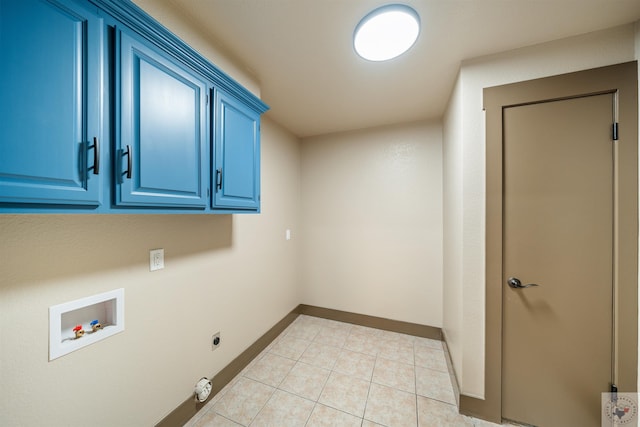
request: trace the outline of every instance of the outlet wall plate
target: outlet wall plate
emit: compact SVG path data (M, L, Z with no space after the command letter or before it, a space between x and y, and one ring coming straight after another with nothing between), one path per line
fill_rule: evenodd
M212 347L212 351L217 349L220 346L221 342L221 336L220 332L216 332L212 337L211 342Z
M164 268L164 249L160 248L158 249L154 249L150 250L150 271L154 271L159 270Z

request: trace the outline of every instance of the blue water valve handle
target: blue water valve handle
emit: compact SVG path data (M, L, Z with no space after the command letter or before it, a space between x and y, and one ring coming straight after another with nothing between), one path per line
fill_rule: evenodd
M91 327L94 332L100 329L102 329L102 326L98 320L97 319L92 321L91 320L90 325Z

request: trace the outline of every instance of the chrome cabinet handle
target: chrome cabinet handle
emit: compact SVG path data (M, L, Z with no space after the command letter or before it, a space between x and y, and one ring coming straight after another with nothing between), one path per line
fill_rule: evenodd
M523 285L521 281L517 278L513 277L510 277L507 281L507 283L511 288L518 289L533 287L535 287L540 286L537 284L529 284Z
M126 171L121 174L126 176L127 179L131 179L132 173L132 148L130 145L126 145L126 151L123 152L122 157L127 156L127 169Z

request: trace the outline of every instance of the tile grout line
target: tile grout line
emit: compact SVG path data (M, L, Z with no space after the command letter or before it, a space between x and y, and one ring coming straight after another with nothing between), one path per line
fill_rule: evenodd
M218 413L214 411L214 412L216 415L221 417L234 423L244 427L248 427L243 424L236 421L232 419Z
M259 355L255 360L260 360L267 354L281 357L295 362L283 375L275 387L258 380L244 376L248 370L238 376L264 385L273 388L268 398L245 427L250 426L259 416L278 390L286 393L291 396L297 397L314 403L303 425L308 425L314 412L322 405L344 414L354 416L349 412L323 404L319 402L332 374L351 376L352 375L336 371L335 369L341 356L348 352L369 357L375 356L373 367L368 377L368 388L363 412L359 423L363 427L365 422L374 422L365 418L366 412L371 403L371 395L373 384L379 384L373 380L376 369L383 360L390 360L399 364L404 363L400 360L387 359L381 356L379 350L372 354L365 347L358 347L358 351L346 347L350 337L355 336L358 330L351 325L348 329L340 327L335 328L325 325L320 325L318 330L311 339L307 339L312 335L304 333L306 325L300 325L299 334L306 334L304 338L292 335L292 330L285 331L274 340L273 344L287 336L307 343L305 348L296 359L271 352L275 346L272 345ZM317 397L313 399L280 388L286 379L298 364L328 371L328 374L324 380ZM333 347L339 350L338 356L331 362L329 369L300 360L309 347L314 343L322 347ZM319 335L322 328L333 329L337 332L347 331L345 340L340 340L340 346L334 346L326 342L314 341ZM416 427L420 424L418 401L417 376L417 351L420 343L412 339L413 382L416 411ZM457 405L431 397L424 396L424 398L449 406ZM421 369L434 373L440 373L440 370L421 366ZM213 405L210 410L219 416L230 421L237 422L213 410ZM404 391L393 386L381 384L381 386L388 387L394 390ZM191 423L195 426L205 413ZM427 349L444 351L444 349L433 348L427 345ZM477 426L477 422L471 418L472 425ZM363 341L368 340L369 334L361 334L368 338ZM227 389L220 398L227 394ZM360 378L356 376L352 378Z
M311 418L311 416L318 405L325 406L332 409L349 415L354 415L349 413L333 407L324 405L325 404L320 403L320 399L333 372L341 373L334 370L336 364L345 347L348 336L350 336L353 328L349 328L349 332L345 340L341 346L335 346L328 344L320 342L315 341L315 339L320 333L322 326L318 331L311 342L318 344L322 346L330 346L339 349L340 353L333 362L328 370L329 372L324 382L316 400L314 403L314 406L305 424L305 427ZM320 369L325 369L320 367L310 364L298 360L297 363L301 363L310 366Z
M317 400L315 403L314 401L314 405L309 414L306 421L305 422L304 427L306 427L308 424L318 404Z
M361 425L364 425L366 410L369 403L369 399L371 391L372 384L373 370L371 376L371 381L369 381L369 385L367 393L367 396L365 400L365 405L363 410L362 419ZM374 371L375 369L375 363L377 363L378 356L376 356L376 360L374 363Z
M329 369L329 374L324 381L319 394L314 403L314 406L305 424L305 426L307 425L316 407L318 406L320 398L321 397L332 371L330 370ZM300 363L320 369L324 369L313 365L310 365L300 361L297 362Z
M283 379L280 384L281 385L287 377L299 363L304 364L306 363L300 361L300 359L308 349L311 344L319 332L316 332L311 339L309 344L302 353L287 375ZM318 404L318 400L322 392L322 389L324 389L324 384L317 398L314 402L314 404L305 422L305 427L307 426L309 422L314 411ZM292 394L297 397L305 398L296 394ZM285 389L281 391L286 391ZM313 365L308 365L311 366Z
M275 387L272 393L271 393L269 397L261 407L259 411L256 414L250 421L248 425L245 427L250 427L251 425L259 415L266 406L271 399L274 395L277 390Z

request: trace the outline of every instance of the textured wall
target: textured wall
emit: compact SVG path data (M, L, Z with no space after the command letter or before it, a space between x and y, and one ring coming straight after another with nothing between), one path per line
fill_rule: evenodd
M443 123L443 253L443 333L447 342L454 369L458 378L462 377L462 330L463 314L461 301L463 297L462 264L462 230L463 194L462 139L463 122L462 111L462 92L460 79L458 79L451 96Z
M196 380L218 372L300 302L297 240L284 241L285 228L299 229L299 140L269 120L262 120L262 214L251 215L0 215L0 402L0 426L138 426L155 424L192 394ZM50 362L48 358L48 308L53 305L118 288L125 288L125 332ZM151 1L141 0L136 3L254 93L261 93L255 79L208 40L204 29L196 28L165 0ZM165 270L149 273L149 249L165 248ZM224 344L213 353L210 349L210 336L220 329Z
M257 96L260 97L260 87L256 78L249 72L247 67L239 61L228 51L220 47L220 43L211 36L208 28L196 24L195 20L184 14L181 8L174 5L171 0L132 0L135 4L183 40L202 55Z
M462 217L461 241L459 231L446 231L444 238L446 247L456 248L454 258L447 258L444 287L449 287L448 277L456 281L451 285L460 291L445 293L445 309L462 312L462 321L458 324L454 321L445 323L445 332L460 336L456 348L452 348L452 353L461 352L462 356L454 354L454 360L461 358L457 371L462 393L470 396L483 398L484 394L484 327L485 287L484 278L485 170L484 163L485 143L484 114L482 108L482 92L483 88L629 61L635 59L634 46L634 25L629 25L520 49L504 53L463 62L457 81L461 96L451 98L445 122L454 123L457 129L446 133L445 141L445 165L456 170L447 170L444 176L457 179L462 178L462 193L448 195L452 202L445 205L445 217Z
M215 374L300 302L297 240L284 241L285 228L298 229L299 189L299 141L266 119L262 127L262 214L253 215L0 215L0 393L0 426L146 426L155 424L191 395L197 379ZM52 361L48 361L48 308L53 305L121 287L125 289L126 331ZM165 270L149 272L149 248L165 248ZM219 329L222 333L223 345L213 353L210 349L210 336Z
M442 155L441 148L442 130L439 123L420 122L409 124L309 138L302 142L302 216L303 222L302 251L303 303L438 327L442 325Z

